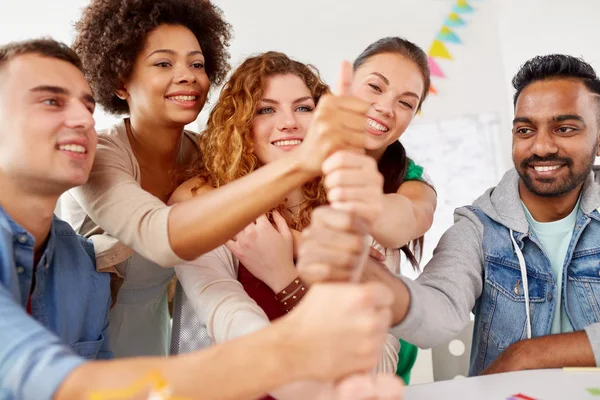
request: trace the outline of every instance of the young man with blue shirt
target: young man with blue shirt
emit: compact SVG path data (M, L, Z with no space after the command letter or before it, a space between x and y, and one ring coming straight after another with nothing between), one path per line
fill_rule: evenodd
M518 370L600 365L600 171L593 164L600 151L600 80L591 66L579 59L564 55L549 55L534 58L525 63L513 80L515 109L513 125L513 159L515 168L507 172L498 185L490 189L470 206L456 209L454 224L442 237L430 261L415 281L394 277L371 260L366 266L364 279L384 281L394 292L394 334L423 348L433 347L456 336L469 323L471 310L476 315L471 353L470 375ZM304 265L300 256L298 267L306 280L323 280L323 269L312 272L320 253L328 260L330 276L340 277L349 267L342 262L349 257L334 257L352 242L334 234L321 223L309 229L303 253L311 253L309 265ZM334 210L330 210L331 218L336 218Z
M369 370L376 365L387 330L392 294L382 285L315 285L294 312L256 333L205 350L170 358L148 357L103 361L111 356L107 333L110 299L109 274L96 272L94 251L90 242L76 235L69 225L53 215L57 200L63 192L86 181L92 165L97 141L93 121L94 100L77 55L65 45L51 40L34 40L0 46L0 399L80 399L103 390L126 389L150 373L159 374L176 396L188 398L219 399L255 398L280 386L304 380L328 381L316 384L309 398L338 400L350 398L401 399L400 382L392 377L380 377L375 380L367 374L352 374Z

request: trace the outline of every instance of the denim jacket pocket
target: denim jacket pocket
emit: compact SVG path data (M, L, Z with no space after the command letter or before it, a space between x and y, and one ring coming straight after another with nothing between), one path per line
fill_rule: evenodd
M519 264L506 259L486 256L486 283L485 288L487 292L485 308L490 314L487 321L489 328L489 339L499 350L503 350L512 344L526 337L526 317L524 289ZM527 275L531 316L533 320L537 304L546 302L548 279L537 274Z
M600 248L579 252L575 252L571 261L567 274L568 285L567 286L567 293L568 309L581 311L582 314L576 312L571 314L575 320L579 320L579 316L583 316L582 320L577 321L581 328L593 323L600 322Z

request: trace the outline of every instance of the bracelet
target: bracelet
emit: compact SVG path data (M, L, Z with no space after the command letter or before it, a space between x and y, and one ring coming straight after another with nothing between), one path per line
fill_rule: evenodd
M299 288L304 287L304 283L302 281L299 277L297 277L287 286L281 291L280 292L276 294L276 298L281 302L287 298L292 294L296 292Z
M283 301L281 301L281 305L283 309L286 313L288 313L301 301L304 296L305 292L306 294L306 290L304 286L303 285L300 289L295 292L292 296L287 299Z

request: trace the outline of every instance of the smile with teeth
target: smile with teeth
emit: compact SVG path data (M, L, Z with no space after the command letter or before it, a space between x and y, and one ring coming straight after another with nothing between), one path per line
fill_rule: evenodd
M533 166L534 170L538 172L546 172L556 170L563 166L561 165L556 165L552 166Z
M195 101L197 98L197 96L189 96L179 95L177 96L172 96L166 97L170 100L181 101Z
M300 145L302 142L302 140L296 139L292 140L282 140L276 141L272 143L275 146L280 147L291 146Z
M71 152L84 154L87 153L86 148L83 146L75 144L65 144L67 145L62 145L58 146L58 149L62 151L69 151Z
M382 132L386 132L390 129L381 124L371 119L368 119L368 126L374 129Z

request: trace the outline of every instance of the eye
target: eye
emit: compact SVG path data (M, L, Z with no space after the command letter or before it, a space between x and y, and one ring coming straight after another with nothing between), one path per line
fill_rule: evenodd
M529 128L525 127L522 127L517 129L516 128L515 132L520 135L527 135L533 133L533 130Z
M380 93L383 91L381 89L378 85L370 83L368 85L374 90Z
M559 128L558 129L557 131L561 133L568 133L573 132L577 129L576 128L564 126Z
M59 107L60 105L59 100L55 98L48 98L43 100L42 99L42 103L47 105L55 107Z
M165 62L160 62L155 64L155 66L163 68L166 68L172 65L168 62L164 61Z
M301 112L308 113L313 111L313 108L309 106L307 106L303 105L305 106L300 106L296 108L296 111Z
M414 109L414 106L412 104L405 101L400 101L400 105L401 104L406 107L410 109L410 110Z
M204 68L204 64L201 62L194 62L196 63L192 63L192 67L197 69L201 69Z
M274 109L271 107L264 107L260 109L259 109L257 113L258 114L270 114L274 112Z

